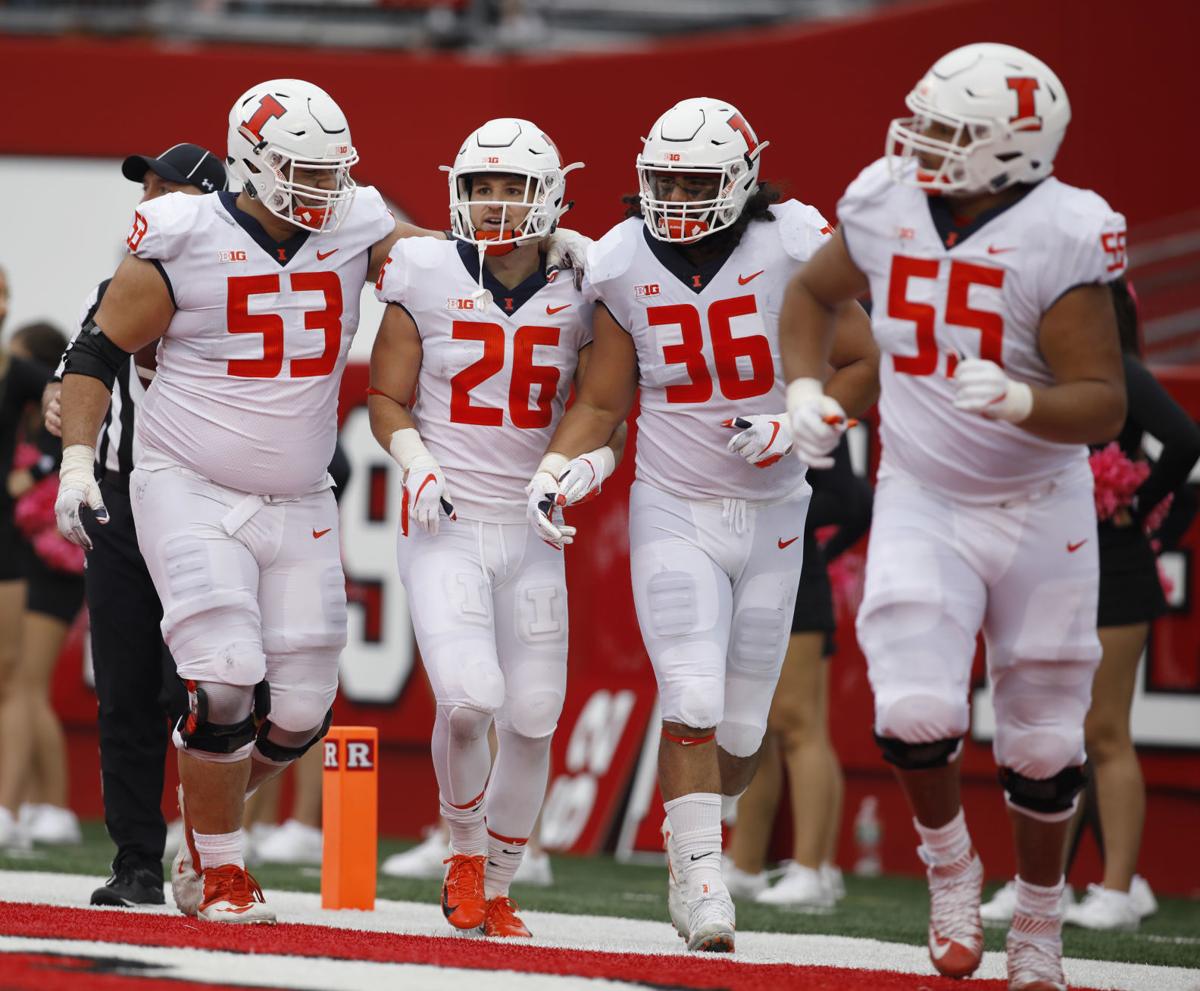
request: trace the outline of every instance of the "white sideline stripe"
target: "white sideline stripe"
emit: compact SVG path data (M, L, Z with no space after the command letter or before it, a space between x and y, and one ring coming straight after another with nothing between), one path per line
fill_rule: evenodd
M843 936L809 935L738 931L735 962L746 965L772 963L895 971L932 976L934 972L924 947ZM528 911L521 914L535 935L534 945L627 954L679 955L686 952L670 924L616 917ZM282 921L350 929L452 938L438 904L377 900L375 912L321 910L319 894L268 890L268 902ZM1071 958L1063 963L1069 983L1114 991L1199 991L1200 970ZM0 901L32 901L42 904L85 907L99 879L94 876L39 872L0 872ZM976 976L1001 980L1006 976L1004 953L987 952ZM92 911L120 911L172 915L176 910L171 906L129 910L96 908Z
M362 991L366 988L402 988L406 991L438 991L479 985L479 971L430 965L373 962L255 953L251 955L231 952L86 941L0 936L0 963L6 952L43 952L126 961L156 967L147 973L136 971L140 976L252 987L286 988L298 991ZM494 991L626 991L638 986L624 982L558 975L521 973L510 971L488 971L487 989Z

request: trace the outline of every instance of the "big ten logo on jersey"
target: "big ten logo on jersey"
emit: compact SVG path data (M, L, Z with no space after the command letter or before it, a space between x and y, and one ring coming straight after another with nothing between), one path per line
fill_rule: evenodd
M649 283L634 286L635 298L640 299L657 296L661 294L661 288L659 283Z
M447 299L446 308L452 310L471 310L476 309L476 303L474 299L470 298L459 298L451 297Z
M564 850L574 847L592 817L597 801L601 781L609 771L618 747L625 733L636 699L635 691L627 690L612 692L602 689L593 693L584 705L572 727L565 753L563 770L550 784L542 814L542 843L546 848Z
M340 507L343 564L347 578L348 616L348 642L342 653L340 667L341 694L352 703L390 705L399 699L414 666L414 641L404 588L395 570L395 536L399 526L402 485L400 468L379 446L371 433L365 398L368 374L364 365L350 365L343 383L343 397L357 397L341 426L341 442L353 468Z
M246 262L248 259L246 250L222 250L218 252L218 263L225 263Z
M1002 288L1006 273L1005 269L957 260L950 260L945 300L940 299L939 280L943 261L897 254L893 256L888 283L886 314L890 321L880 336L881 348L891 354L895 372L916 376L932 375L941 365L947 378L953 375L960 356L976 356L1003 366L1004 319L1000 312ZM943 309L941 323L953 340L939 343L937 336L939 309ZM993 308L985 310L970 306L969 299L988 300ZM1008 246L989 245L989 254L1002 254L1015 249ZM962 328L969 333L953 334L953 328Z

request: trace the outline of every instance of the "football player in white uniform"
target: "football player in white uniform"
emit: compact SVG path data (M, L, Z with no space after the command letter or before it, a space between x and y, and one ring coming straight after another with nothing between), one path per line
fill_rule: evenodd
M785 414L784 380L778 360L777 319L785 285L832 232L818 210L794 200L781 203L758 182L762 144L738 110L720 99L698 98L679 102L655 123L636 162L641 194L635 216L616 226L588 252L588 282L597 298L594 353L573 408L568 410L531 485L529 512L533 526L552 540L561 532L548 513L574 495L567 461L593 448L626 418L640 389L635 483L630 498L631 572L639 626L658 681L663 726L657 773L667 813L664 831L669 857L669 906L676 928L692 950L731 951L734 946L734 908L721 875L721 805L732 803L753 775L788 637L801 566L803 526L810 494L804 464L821 462L800 440L799 458L786 456L796 445ZM827 389L852 416L873 403L877 389L877 353L864 310L851 301L841 308Z
M958 756L969 725L968 692L977 631L983 631L996 714L994 751L1007 797L1018 861L1017 908L1007 942L1009 988L1030 991L1062 990L1060 905L1065 832L1084 779L1083 725L1100 648L1096 633L1098 570L1092 484L1084 445L1114 437L1123 423L1125 400L1115 318L1107 284L1125 269L1125 220L1094 193L1066 185L1049 175L1071 115L1066 91L1052 70L1032 55L1006 45L974 43L939 59L906 99L913 116L892 122L885 157L867 167L849 187L838 207L840 231L790 284L781 322L792 424L822 425L814 412L828 403L819 381L834 307L870 289L875 335L885 356L881 371L882 456L858 630L875 696L875 733L912 806L931 891L929 949L937 970L959 978L976 970L983 947L979 902L983 872L961 812Z
M572 382L584 369L590 349L593 306L570 278L548 278L540 251L565 209L565 174L555 143L530 121L505 117L487 122L467 137L448 173L453 241L419 238L398 242L380 274L376 294L388 305L371 355L371 430L406 473L397 554L421 655L437 704L431 751L452 849L442 893L442 910L452 926L493 936L529 937L508 892L545 795L551 740L566 692L567 598L561 545L541 541L525 523L525 488L564 409ZM625 427L621 424L573 468L585 490L596 490L619 458ZM494 719L499 748L492 767L487 730Z
M139 207L128 240L130 255L122 262L94 319L68 354L62 395L64 453L57 513L63 534L88 547L79 508L86 503L100 524L108 518L93 476L94 442L116 373L131 353L158 341L158 376L143 405L131 491L139 544L164 607L163 633L190 692L191 714L176 729L186 835L171 873L180 910L213 921L269 922L275 919L243 863L241 826L244 795L303 754L327 730L337 683L338 658L346 639L346 603L335 507L326 470L335 444L338 385L357 324L363 280L374 281L397 237L431 233L394 220L376 189L356 186L349 172L358 159L344 114L326 92L302 80L273 80L251 88L229 113L229 170L244 183L240 194L169 195Z

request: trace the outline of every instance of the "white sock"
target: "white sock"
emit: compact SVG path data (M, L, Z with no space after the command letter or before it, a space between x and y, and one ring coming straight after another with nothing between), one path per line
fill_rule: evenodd
M244 868L243 849L244 831L240 828L232 832L220 834L205 834L193 832L194 842L201 861L200 868L205 869L228 865Z
M954 818L942 827L934 828L923 826L917 819L912 820L922 842L928 864L941 865L952 863L968 853L971 848L971 840L965 824L964 810L960 809Z
M1059 918L1061 910L1061 899L1065 884L1065 877L1061 878L1057 884L1049 887L1031 884L1018 876L1016 880L1017 910L1025 914L1047 919Z
M489 851L484 816L485 801L483 792L476 799L465 807L459 807L451 804L443 798L440 799L441 814L448 828L450 845L452 853L473 856L484 855Z
M694 793L663 803L673 834L673 841L678 857L685 894L702 894L724 888L721 870L722 837L721 832L721 796L715 793Z
M512 880L522 861L528 840L524 839L515 840L497 835L489 829L487 833L487 843L488 849L485 873L485 895L488 900L500 896L507 896Z
M740 798L744 793L745 789L734 795L721 794L721 822L732 827L736 822L737 807Z

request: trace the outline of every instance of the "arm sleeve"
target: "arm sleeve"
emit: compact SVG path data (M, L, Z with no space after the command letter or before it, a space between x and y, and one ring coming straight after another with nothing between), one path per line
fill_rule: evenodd
M1139 361L1127 354L1124 363L1130 417L1144 430L1162 443L1162 451L1150 474L1137 491L1137 518L1142 519L1164 498L1184 484L1200 456L1200 429L1192 419L1174 400L1148 369Z
M61 383L65 368L67 356L78 337L83 326L93 318L107 289L111 279L105 279L94 288L85 301L79 315L76 329L69 342L50 380Z

